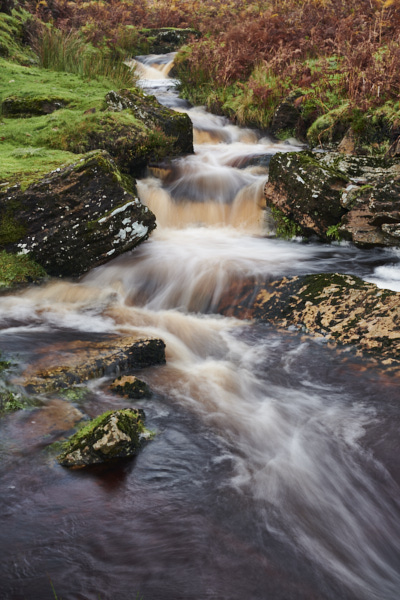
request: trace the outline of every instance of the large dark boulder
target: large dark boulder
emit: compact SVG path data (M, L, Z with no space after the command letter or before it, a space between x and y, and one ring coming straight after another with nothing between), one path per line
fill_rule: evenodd
M27 253L52 276L79 276L94 267L100 265L133 248L146 239L156 225L155 217L147 207L143 206L135 195L135 190L121 175L115 164L106 152L99 151L89 154L76 163L52 172L25 190L15 186L0 194L0 246L10 252Z
M327 230L338 223L345 211L340 203L341 193L349 181L348 177L339 171L321 164L317 155L310 152L292 152L290 153L278 153L271 159L269 171L269 180L265 188L267 206L273 207L281 212L285 218L291 220L300 227L305 235L316 235L327 240Z
M277 216L294 223L293 230L306 236L315 235L326 241L334 239L346 239L361 247L386 246L400 246L400 162L395 160L388 161L382 158L346 155L335 153L322 154L318 153L302 152L298 153L276 154L272 159L270 165L269 180L265 188L267 206L271 207Z
M116 411L109 411L99 416L71 437L64 445L63 452L57 457L58 461L62 466L80 468L136 455L145 441L151 438L151 432L144 427L144 412L139 409L123 409Z
M174 111L160 104L154 96L141 94L132 89L125 89L118 92L110 91L106 96L106 101L110 110L118 112L124 110L128 110L147 127L151 130L158 128L168 136L173 138L172 154L191 154L194 152L193 147L193 125L188 115L184 113Z
M120 171L134 177L143 177L149 164L160 162L167 158L193 153L193 126L187 114L175 112L163 106L152 96L146 96L132 89L126 89L118 92L111 90L105 97L106 110L88 113L82 116L82 120L72 129L69 124L61 125L52 142L52 146L72 152L84 153L98 149L106 150L115 161Z

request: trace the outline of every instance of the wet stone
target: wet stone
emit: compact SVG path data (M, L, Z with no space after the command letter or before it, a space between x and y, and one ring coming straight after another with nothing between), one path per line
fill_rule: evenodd
M123 376L115 379L111 386L111 390L115 393L121 396L128 398L134 399L149 398L152 393L148 385L144 382L138 378L134 376Z
M67 467L80 468L136 455L145 441L151 438L151 433L144 426L144 414L142 410L136 409L124 409L116 411L109 411L99 416L71 437L64 445L64 449L57 458L60 464Z

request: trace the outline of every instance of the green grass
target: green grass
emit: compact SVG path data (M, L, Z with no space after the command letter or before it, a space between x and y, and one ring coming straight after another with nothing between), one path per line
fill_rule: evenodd
M43 268L32 260L26 255L20 255L10 254L4 251L0 251L0 290L9 288L14 285L34 282L39 281L46 277L46 273Z

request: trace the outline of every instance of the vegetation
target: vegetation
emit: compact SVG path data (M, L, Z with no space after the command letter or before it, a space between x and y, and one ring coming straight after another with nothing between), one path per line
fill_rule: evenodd
M0 290L6 289L12 285L30 283L39 281L46 277L46 273L42 267L36 263L26 255L16 255L1 251L0 254Z

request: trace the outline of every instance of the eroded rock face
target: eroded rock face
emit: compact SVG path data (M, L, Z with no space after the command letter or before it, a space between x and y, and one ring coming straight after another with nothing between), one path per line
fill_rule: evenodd
M60 464L67 467L79 468L106 462L118 458L124 458L136 455L145 440L150 438L151 434L144 426L144 412L137 409L123 409L116 411L109 411L96 418L70 438L61 454L57 457Z
M68 343L61 343L48 346L38 351L37 360L31 364L15 383L23 386L31 393L40 393L53 391L106 375L110 376L136 368L140 368L165 363L165 345L162 340L154 338L141 339L138 335L129 337L110 339L100 342L77 341Z
M11 252L28 253L52 276L79 276L94 267L100 265L133 248L146 239L151 231L156 227L155 217L147 207L143 206L134 194L135 190L128 191L115 164L106 152L98 151L89 154L75 164L51 173L23 191L16 186L0 194L0 246Z
M223 314L240 318L252 318L273 323L283 327L294 326L298 329L334 341L354 346L360 353L365 352L374 356L385 364L398 368L400 361L400 293L380 289L374 284L365 282L355 276L340 274L316 274L306 276L286 278L270 283L253 281L238 285L227 293L221 301L219 309Z
M334 239L346 239L362 247L385 246L398 246L400 242L400 162L393 160L389 162L381 158L345 155L336 153L320 154L304 153L277 154L271 159L269 180L265 189L267 205L277 208L289 219L299 226L306 236L314 234L327 241Z

